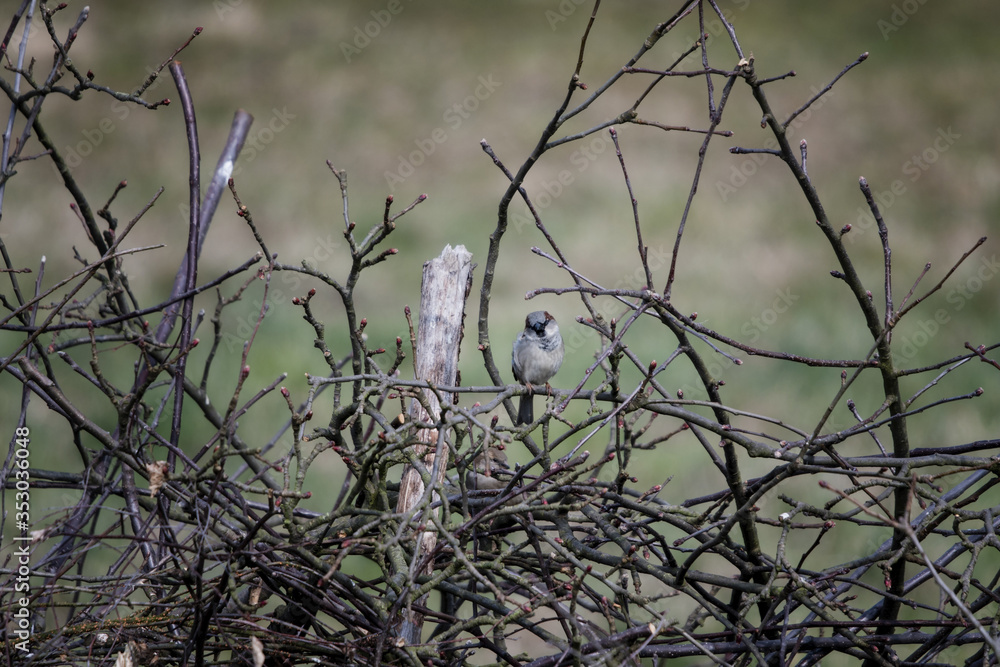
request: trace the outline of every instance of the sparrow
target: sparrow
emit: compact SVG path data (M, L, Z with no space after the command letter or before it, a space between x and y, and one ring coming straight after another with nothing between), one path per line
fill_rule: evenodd
M512 475L507 459L506 453L501 449L494 447L487 447L483 452L476 456L473 462L473 469L468 472L466 476L467 488L475 490L492 490L505 488L510 480Z
M531 423L533 419L533 406L532 385L544 384L550 390L548 380L556 374L562 363L564 356L564 345L556 321L551 314L545 311L534 311L526 317L524 330L518 334L513 344L512 357L512 370L514 377L529 389L529 393L520 397L517 425Z

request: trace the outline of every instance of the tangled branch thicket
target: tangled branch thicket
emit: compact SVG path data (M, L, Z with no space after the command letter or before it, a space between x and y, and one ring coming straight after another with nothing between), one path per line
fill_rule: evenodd
M396 252L384 243L421 198L396 213L390 196L382 219L362 236L349 211L346 173L330 165L342 195L348 271L336 278L308 265L279 264L252 220L253 201L228 176L252 119L237 113L229 141L203 197L194 109L179 63L166 59L185 111L191 159L191 219L186 256L168 299L145 306L129 285L141 249L122 245L148 208L123 225L112 212L117 191L96 211L42 123L41 106L51 98L105 95L149 108L145 83L129 95L112 91L68 57L87 11L62 26L60 8L39 7L55 56L47 73L10 50L0 86L14 109L4 138L0 198L25 159L51 160L88 233L94 256L76 255L81 269L45 288L44 262L32 286L19 268L29 262L0 243L7 281L2 293L4 341L19 341L0 358L0 370L23 389L20 414L4 464L3 661L20 665L92 664L117 659L137 664L477 664L484 660L511 665L636 664L694 655L723 664L813 665L837 653L873 665L996 662L998 634L997 439L913 447L912 415L934 409L944 421L953 402L980 396L980 388L932 400L968 361L989 363L996 345L976 346L922 368L908 368L894 354L892 331L937 294L971 249L934 285L927 277L902 294L894 288L888 231L866 182L860 186L877 224L884 257L884 282L867 287L843 241L851 228L833 226L807 170L807 145L789 143L789 123L829 91L829 86L791 112L772 107L767 91L790 74L764 77L714 0L691 1L652 30L632 58L604 83L584 85L581 74L600 3L595 4L562 102L524 162L509 169L485 141L483 149L507 178L479 284L478 344L493 387L445 387L410 378L410 344L398 338L395 352L369 348L355 295L359 281L384 268ZM732 96L750 93L775 146L732 148L784 163L839 264L834 272L863 318L870 350L862 359L811 357L760 349L702 324L673 305L681 249L710 143L728 136L723 115ZM578 272L537 213L524 179L549 150L600 133L610 133L629 192L628 154L619 148L615 127L630 123L699 133L703 137L667 273L653 271L633 194L634 239L645 289L607 289ZM550 247L536 251L565 270L566 286L539 291L571 295L588 315L578 320L602 341L585 376L561 381L534 424L509 427L521 386L505 381L509 342L490 337L492 290L513 200L520 198ZM293 299L327 365L310 373L308 398L297 405L278 379L265 387L250 384L247 363L258 329L245 339L242 372L232 394L207 389L225 331L221 314L256 284L267 294L276 271L306 274L344 303L345 322L322 322L310 307L315 289ZM726 403L709 357L762 356L772 364L843 368L841 389L814 423L792 424ZM261 253L223 275L207 277L196 269L206 231L227 186ZM679 439L719 475L717 489L637 488L634 468L649 450L665 449ZM708 111L703 128L676 128L639 116L643 100L680 77L704 80ZM41 403L64 427L80 458L72 465L27 466L30 403ZM560 131L627 78L649 83L630 107L571 136ZM249 443L236 422L274 391L281 391L291 417L262 445ZM349 473L327 512L304 507L316 461L333 453L340 456ZM675 62L639 67L660 57L658 44L709 20L723 24L727 39L692 42ZM22 524L17 503L43 489L58 489L76 500L43 524ZM642 357L632 339L639 323L656 323L672 350L658 363ZM406 464L419 471L427 488L412 510L397 512L400 472ZM673 392L663 381L679 365L698 374L701 394ZM882 397L867 406L847 400L850 387L877 376ZM490 466L512 443L529 450L531 462L508 471ZM188 363L199 324L211 331L200 380ZM181 446L181 433L196 422L210 427L210 439ZM115 418L99 418L78 407L99 393ZM847 408L858 418L850 428L827 428L831 413ZM19 35L35 4L24 0L6 34ZM218 298L207 323L193 308L211 290ZM430 432L438 456L424 459L413 445ZM429 409L429 421L403 417L414 401ZM779 514L759 511L765 495L784 504ZM435 547L426 553L416 546L427 531L436 534ZM832 542L847 559L828 564ZM832 84L866 57L830 74ZM404 616L418 622L413 636L400 625ZM927 378L920 389L908 392L911 378ZM589 406L572 420L566 407Z

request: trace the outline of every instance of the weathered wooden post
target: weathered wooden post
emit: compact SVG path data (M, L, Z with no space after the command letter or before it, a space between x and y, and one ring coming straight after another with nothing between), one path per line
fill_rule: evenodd
M471 254L461 245L453 248L448 244L437 258L425 263L423 267L415 365L417 378L435 386L454 386L457 380L460 341L463 334L464 306L470 290L473 265ZM398 513L427 512L436 495L436 490L445 477L448 458L448 433L429 428L419 430L413 448L426 470L435 474L431 489L426 488L419 470L411 465L405 467L401 480L397 508ZM398 622L398 638L410 644L420 643L423 617L413 606L419 600L407 599ZM438 396L433 391L424 391L430 414L415 398L411 403L409 419L416 422L435 423L442 416ZM438 535L432 530L424 530L417 537L414 552L414 563L435 548ZM433 563L429 563L422 573L429 573ZM419 521L429 526L430 521Z

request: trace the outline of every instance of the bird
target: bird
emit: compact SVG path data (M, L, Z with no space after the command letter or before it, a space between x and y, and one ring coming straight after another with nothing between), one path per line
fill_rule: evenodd
M532 385L544 384L550 390L548 382L558 371L564 359L564 344L555 318L546 311L534 311L527 315L524 330L520 332L513 343L512 358L512 371L515 378L530 390L527 394L521 396L516 426L533 422L533 406Z
M493 490L505 488L510 480L512 475L507 459L507 455L502 449L495 447L487 447L483 452L476 456L473 462L473 468L466 476L467 488L481 490Z

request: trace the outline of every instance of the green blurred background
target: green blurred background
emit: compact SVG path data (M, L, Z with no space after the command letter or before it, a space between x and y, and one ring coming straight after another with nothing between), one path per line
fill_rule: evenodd
M206 184L238 107L256 118L235 182L271 249L287 264L305 259L339 279L347 274L340 193L324 161L348 172L352 216L362 234L381 219L386 194L395 196L397 210L425 192L430 198L402 220L388 243L401 253L363 277L357 296L372 345L393 349L395 336L406 338L403 307L418 307L420 266L447 245L465 244L478 262L461 364L464 384L488 383L476 346L475 318L487 245L506 180L479 147L484 137L511 170L518 168L562 99L591 7L570 2L192 2L122 2L94 2L72 52L75 64L115 90L132 90L200 25L204 32L180 56L195 100ZM849 247L881 310L882 253L857 184L864 175L880 198L892 245L897 305L927 261L933 264L918 293L930 287L979 236L992 236L941 292L901 324L895 340L913 367L961 354L964 341L989 344L997 339L996 221L1000 208L998 45L994 2L749 3L720 0L762 78L794 70L797 76L769 85L771 103L783 118L865 51L871 55L795 124L792 139L809 141L808 170L835 225L853 224ZM837 266L788 170L773 159L728 154L730 146L761 147L768 137L746 85L737 83L720 127L736 134L712 140L683 243L673 303L708 326L761 347L823 358L861 358L872 344L845 286L828 275ZM166 191L130 237L129 247L166 242L168 247L126 260L132 286L152 305L166 294L186 243L188 157L179 103L152 112L89 93L80 103L51 97L41 118L64 151L81 156L73 173L98 208L123 178L130 183L112 208L121 221L131 218L162 184ZM617 159L605 132L546 154L527 182L546 224L574 268L605 287L639 287L632 215ZM570 284L565 274L529 249L549 247L517 203L493 289L491 333L499 365L506 371L509 345L529 310L547 309L557 317L569 344L568 360L553 384L568 388L591 362L597 340L573 320L586 313L574 295L522 300L529 289ZM22 163L8 189L0 229L17 265L34 267L45 253L48 285L74 268L70 243L94 256L48 161ZM693 174L702 135L622 125L619 132L652 256L668 257ZM811 429L839 387L840 371L807 369L741 355L742 367L712 356L728 403ZM311 331L288 301L314 284L280 273L272 283L271 309L251 353L247 397L285 371L294 401L306 398L303 372L324 373ZM986 395L911 420L914 447L943 445L996 436L996 371L973 361L926 395L924 403L984 387ZM678 2L606 2L592 33L581 77L593 91L634 54L656 23L672 15ZM679 439L643 456L639 488L679 476L663 493L675 502L723 486L692 441ZM209 234L198 277L209 280L257 252L253 238L225 195ZM640 117L670 125L707 126L704 78L664 81L640 108ZM240 349L263 295L259 283L224 318L236 337L208 386L217 400L226 400L236 383ZM28 416L36 436L35 467L74 465L68 431L35 400ZM564 129L578 132L626 110L650 77L629 77ZM241 420L242 436L262 445L288 416L275 394ZM696 17L689 17L638 64L663 68L697 37ZM327 289L312 301L336 353L348 352L340 301ZM645 322L630 343L643 359L665 360L674 347L661 328ZM738 60L716 25L710 32L711 65L729 70ZM20 387L3 374L1 420L13 430ZM315 486L317 510L327 507L344 467L334 456L322 463L336 483ZM868 415L882 402L873 377L849 394ZM660 376L665 385L700 399L686 366ZM30 44L41 72L52 56L44 33ZM105 370L127 387L133 353L122 350L122 368ZM167 72L145 98L177 97ZM854 420L841 405L825 430L847 427ZM58 19L63 34L83 4L72 1ZM666 283L666 259L654 263L657 291ZM200 429L190 431L192 452L209 436ZM113 419L99 396L93 399L109 428ZM786 507L778 500L761 504L773 516ZM325 422L330 404L321 398L314 411ZM215 296L205 294L197 304L211 312ZM932 378L923 375L906 383L914 391ZM571 181L556 192L560 172ZM764 469L749 462L747 477Z

